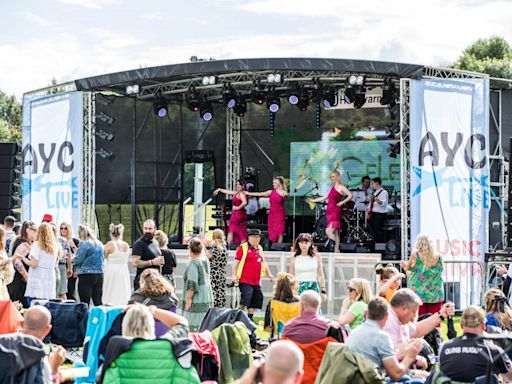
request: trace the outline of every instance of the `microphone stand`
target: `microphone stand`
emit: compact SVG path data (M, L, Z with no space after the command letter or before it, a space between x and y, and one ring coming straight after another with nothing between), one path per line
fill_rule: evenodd
M296 225L295 221L296 217L296 196L297 188L295 188L293 192L293 214L292 233L292 245L295 246L296 232Z

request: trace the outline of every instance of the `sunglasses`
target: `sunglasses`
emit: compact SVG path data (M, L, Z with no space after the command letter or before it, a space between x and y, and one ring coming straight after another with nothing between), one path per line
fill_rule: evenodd
M348 288L347 286L347 290L350 292L354 292L357 290L354 288L349 286Z
M66 227L61 227L60 230L68 230L68 228Z

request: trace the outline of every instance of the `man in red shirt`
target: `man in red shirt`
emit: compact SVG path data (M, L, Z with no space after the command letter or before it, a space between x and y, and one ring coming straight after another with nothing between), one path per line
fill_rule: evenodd
M248 308L248 317L252 320L255 309L261 309L263 305L263 295L260 284L262 268L265 268L265 272L273 283L273 277L265 261L262 247L260 246L261 232L259 229L248 229L248 243L241 244L236 251L232 277L234 283L239 283L239 288L241 293L240 308L243 309Z

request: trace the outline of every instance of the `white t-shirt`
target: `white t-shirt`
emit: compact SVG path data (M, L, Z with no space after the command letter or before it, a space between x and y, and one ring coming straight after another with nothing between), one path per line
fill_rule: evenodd
M315 257L298 255L294 257L295 259L294 264L295 274L295 278L300 282L312 282L317 281L318 259Z
M373 207L373 212L380 213L387 213L388 209L387 210L388 200L389 198L388 193L385 189L381 188L381 189L374 191L374 197L375 197L381 201L381 204L377 203L377 201L374 202Z

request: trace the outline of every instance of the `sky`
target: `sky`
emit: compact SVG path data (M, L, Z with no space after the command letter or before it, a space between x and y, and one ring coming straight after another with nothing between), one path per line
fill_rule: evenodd
M378 60L445 66L455 61L463 49L479 38L499 35L512 42L512 28L510 23L512 0L244 0L204 0L0 0L0 90L21 99L24 92L47 86L54 77L59 83L100 74L145 67L186 62L193 56L220 59L266 57L321 57Z

